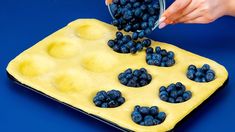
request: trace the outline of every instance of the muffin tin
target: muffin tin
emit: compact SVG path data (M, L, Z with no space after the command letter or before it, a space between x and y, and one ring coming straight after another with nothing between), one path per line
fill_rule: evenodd
M176 63L171 67L160 67L148 65L145 60L146 54L144 50L135 54L121 54L115 52L107 46L108 40L114 38L116 31L115 27L95 19L78 19L65 27L39 42L35 45L22 53L10 62L7 68L7 72L12 79L22 85L45 95L104 121L115 125L123 130L138 131L168 131L174 128L174 126L193 110L197 107L225 83L228 77L228 73L223 66L211 60L194 54L169 44L152 41L152 47L159 46L175 53L175 59ZM133 109L135 105L146 106L158 106L160 111L166 112L166 117L165 121L158 125L152 126L141 126L132 121L131 116ZM182 82L192 93L192 98L185 102L174 104L163 101L159 98L159 88L177 82ZM117 78L119 74L128 68L139 69L145 67L152 76L152 81L147 85L140 88L133 88L122 85ZM93 102L93 98L98 91L103 90L108 91L114 89L119 90L125 98L125 103L118 107L114 108L100 108L95 106ZM186 73L189 65L193 64L199 67L207 62L216 73L216 79L207 83L197 83L187 78Z

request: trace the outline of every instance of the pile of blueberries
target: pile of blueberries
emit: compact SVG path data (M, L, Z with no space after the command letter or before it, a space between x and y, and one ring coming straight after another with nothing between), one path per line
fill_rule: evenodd
M114 18L112 24L118 28L118 30L123 30L127 32L131 31L134 32L132 36L134 40L137 40L138 38L142 38L146 35L151 33L152 32L152 28L154 28L155 24L159 17L160 10L160 6L158 1L150 0L113 0L113 4L110 4L110 9L112 14Z
M94 104L98 107L105 108L112 108L117 107L121 105L125 102L125 98L123 97L122 96L121 92L117 90L112 90L107 92L103 90L98 92L97 92L96 96L93 99Z
M146 60L147 64L152 65L164 67L169 67L174 65L175 64L174 55L175 57L174 52L170 51L168 53L165 49L161 49L159 46L155 47L155 53L154 50L152 47L148 47L146 50Z
M128 69L124 71L125 72L119 74L118 78L121 84L126 85L124 86L135 87L141 87L146 85L150 83L152 79L152 76L149 74L148 73L146 69L144 68L139 69L139 70L137 69L133 71L131 70L133 69L128 68Z
M130 53L134 54L138 51L144 50L143 49L144 47L148 48L151 44L151 40L149 39L145 39L141 41L133 41L130 35L123 35L123 33L121 32L117 32L116 34L116 38L113 40L109 40L108 42L108 46L114 50L115 51L119 53Z
M214 70L212 70L208 64L204 64L201 68L198 68L194 65L190 65L188 68L187 74L187 78L188 78L194 81L199 82L209 82L214 80L215 78L215 74Z
M135 106L134 110L131 115L133 121L138 124L144 126L151 126L160 124L165 120L166 116L167 115L163 112L159 112L159 110L157 106L148 107L142 106L144 107L140 107L138 104L137 106Z
M161 100L171 103L179 103L184 102L188 100L192 97L192 93L189 91L185 91L186 89L184 85L180 82L178 82L175 84L173 83L168 86L167 88L164 86L160 87L159 92L159 96Z

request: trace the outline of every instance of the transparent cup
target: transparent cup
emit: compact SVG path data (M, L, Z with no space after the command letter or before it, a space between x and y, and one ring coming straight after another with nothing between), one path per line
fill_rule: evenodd
M160 23L159 24L159 20L166 8L166 4L165 0L153 0L153 2L159 2L160 9L158 19L155 23L154 28L153 26L152 31L158 27ZM110 14L113 19L115 19L115 18L112 13L110 8L110 4L108 4L108 9ZM139 32L138 29L137 32Z

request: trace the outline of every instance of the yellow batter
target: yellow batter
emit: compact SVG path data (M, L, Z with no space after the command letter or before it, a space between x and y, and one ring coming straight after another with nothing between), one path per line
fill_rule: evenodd
M175 53L176 64L171 67L160 67L147 65L145 61L145 50L134 55L130 54L121 54L114 52L111 48L107 46L107 40L115 38L116 28L110 25L94 19L78 19L65 27L46 38L22 53L9 63L7 70L10 74L20 82L59 100L89 113L95 115L112 122L124 128L135 131L167 131L173 129L175 125L194 109L199 105L224 84L228 77L226 69L221 65L213 61L186 51L169 44L158 42L152 42L152 47L160 46L162 48ZM166 120L162 124L154 126L141 126L133 122L131 118L131 113L135 105L148 106L158 106L160 110L167 114ZM177 82L182 82L193 94L191 99L183 103L173 104L165 102L160 100L158 94L160 86L167 86L171 83ZM153 78L149 85L139 88L135 88L127 87L119 83L117 75L128 68L138 69L143 67L146 68ZM100 108L95 106L92 101L97 91L104 90L108 91L112 89L120 90L127 101L117 108ZM208 83L198 83L188 79L186 75L187 68L191 63L197 66L201 66L205 63L209 64L216 73L216 79Z

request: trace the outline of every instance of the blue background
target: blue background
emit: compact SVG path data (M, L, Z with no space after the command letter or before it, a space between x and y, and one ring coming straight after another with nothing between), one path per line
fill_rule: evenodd
M23 51L50 34L66 25L68 23L78 18L96 18L106 22L110 22L111 18L105 5L103 0L41 0L43 1L35 0L1 0L0 3L0 131L55 131L59 132L66 131L114 131L118 131L107 125L55 102L29 90L12 83L7 77L5 69L9 61ZM235 60L235 18L229 17L223 17L215 22L207 25L175 25L169 26L162 30L155 30L149 37L156 40L172 43L182 48L217 61L226 67L230 74L230 79L227 86L217 92L205 103L194 111L191 115L180 123L174 131L189 131L193 132L204 131L217 131L230 130L234 128L235 108L234 98L235 96Z

